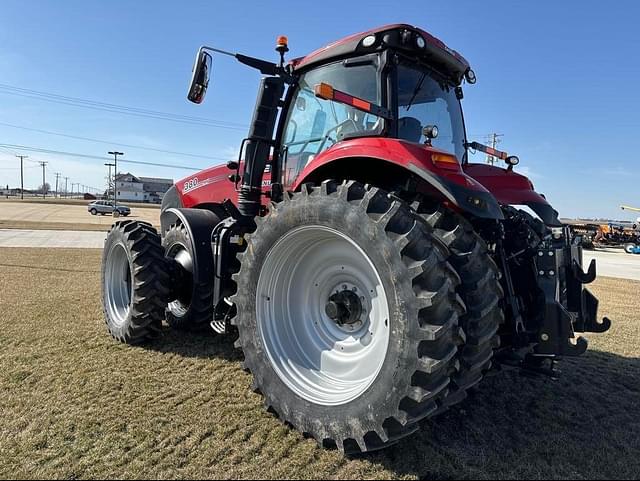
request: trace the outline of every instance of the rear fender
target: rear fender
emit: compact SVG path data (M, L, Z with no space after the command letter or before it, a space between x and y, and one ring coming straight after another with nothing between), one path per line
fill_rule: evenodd
M351 179L382 186L388 188L410 179L415 181L417 191L436 196L460 211L479 218L500 220L504 218L499 203L486 188L463 172L461 168L440 169L431 161L431 154L439 152L435 149L422 145L396 139L382 138L360 138L340 142L322 153L309 162L289 189L296 191L304 184L310 182L317 183L328 178L334 178L338 180Z

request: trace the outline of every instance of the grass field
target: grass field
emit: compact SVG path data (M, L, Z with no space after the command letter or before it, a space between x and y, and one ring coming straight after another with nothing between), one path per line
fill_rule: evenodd
M250 390L250 377L241 370L240 356L228 338L167 332L164 338L142 348L125 347L111 340L104 327L99 298L100 251L0 249L0 478L282 478L412 478L435 479L476 478L637 478L640 472L640 313L640 283L602 278L593 287L602 300L602 313L613 318L615 325L607 335L591 335L591 351L581 359L563 361L564 376L558 381L525 378L511 371L486 379L479 392L453 411L426 423L421 433L384 452L358 459L343 459L338 453L322 450L263 411L261 398Z

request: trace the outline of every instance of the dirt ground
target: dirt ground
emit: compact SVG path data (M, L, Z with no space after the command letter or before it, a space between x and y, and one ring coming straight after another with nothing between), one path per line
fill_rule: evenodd
M601 312L615 322L609 334L590 335L591 349L583 358L563 361L561 380L530 379L509 371L486 379L479 391L458 408L425 424L421 432L387 451L358 459L345 459L336 452L322 450L263 411L261 398L250 390L250 377L241 368L241 355L233 349L230 338L166 332L164 338L137 349L118 344L106 334L99 299L100 251L94 250L0 249L0 472L0 478L349 478L414 478L427 479L496 478L537 479L560 478L586 479L637 478L640 471L640 302L638 282L601 278L592 288L601 299Z
M28 201L24 202L2 201L0 205L0 228L41 229L64 230L93 230L108 231L114 220L111 215L100 215L92 216L87 210L88 200L81 204L73 203L61 203ZM156 206L150 207L131 206L131 214L128 218L150 222L155 225L159 225L160 209Z

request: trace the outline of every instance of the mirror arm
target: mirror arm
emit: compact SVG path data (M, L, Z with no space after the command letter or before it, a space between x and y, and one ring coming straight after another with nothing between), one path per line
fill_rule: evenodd
M205 50L236 58L239 62L250 67L259 70L263 75L280 76L288 83L294 83L295 79L290 75L284 67L279 67L277 64L256 58L237 53L235 53L207 46L202 46L200 50Z

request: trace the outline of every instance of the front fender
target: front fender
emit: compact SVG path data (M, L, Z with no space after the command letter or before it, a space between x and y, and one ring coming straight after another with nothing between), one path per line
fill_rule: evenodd
M305 182L325 180L318 178L318 172L331 177L331 172L340 170L340 166L347 162L363 161L361 174L363 178L368 175L366 161L373 158L383 170L386 166L394 166L388 171L396 173L399 168L419 179L441 195L443 199L464 212L479 218L500 220L504 218L500 205L494 196L481 184L468 175L457 165L441 168L432 161L432 154L443 153L434 148L397 139L370 137L364 137L340 142L315 157L306 165L290 188L297 191ZM358 181L358 171L350 177Z
M204 209L182 208L169 208L161 212L161 232L163 238L172 225L179 223L183 225L186 229L191 243L190 250L193 257L193 277L198 282L208 282L213 279L214 271L214 267L211 240L212 231L221 221L220 217L208 210Z
M561 226L562 224L558 218L558 214L548 202L545 197L535 191L533 183L525 176L514 171L486 164L467 164L464 168L466 173L480 183L503 205L525 205L531 208L547 226Z

